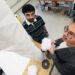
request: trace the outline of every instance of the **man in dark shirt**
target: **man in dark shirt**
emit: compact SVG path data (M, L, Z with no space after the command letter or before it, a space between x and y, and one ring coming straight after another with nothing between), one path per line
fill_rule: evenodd
M60 39L56 40L55 44L56 46L56 50L52 49L53 48L49 49L50 53L53 57L54 63L56 67L60 74L61 75L75 75L75 23L71 23L70 25L65 27L63 37Z
M48 37L48 33L45 26L45 23L41 17L37 15L35 15L35 10L34 6L31 5L31 4L27 4L22 7L22 12L25 16L26 17L26 21L23 22L23 26L24 28L30 36L31 36L33 40L40 44L41 44L41 42L44 37Z

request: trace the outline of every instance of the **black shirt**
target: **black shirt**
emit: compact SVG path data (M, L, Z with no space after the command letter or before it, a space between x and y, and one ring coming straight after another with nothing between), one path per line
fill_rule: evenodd
M37 21L33 23L35 25L29 24L31 25L27 25L26 21L23 22L23 26L24 28L27 32L32 38L34 40L40 43L41 43L41 42L44 37L48 37L48 36L44 31L43 27L45 24L45 23L41 17L40 16L36 16L36 19Z
M68 48L63 48L56 50L55 51L54 56L53 54L54 63L56 67L60 73L62 75L75 75L75 47L66 47ZM59 42L55 44L59 44L61 42L63 42L61 38L59 41L55 41L57 42ZM60 42L60 40L61 40L61 41Z

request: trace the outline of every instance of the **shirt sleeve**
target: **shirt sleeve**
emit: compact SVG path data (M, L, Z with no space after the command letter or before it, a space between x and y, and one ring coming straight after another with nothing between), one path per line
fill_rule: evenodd
M37 16L37 20L40 21L41 25L45 25L45 23L41 16Z
M64 39L60 38L56 40L55 41L55 45L57 48L60 44L61 42L62 44L63 40Z
M53 56L54 63L57 69L61 74L61 75L74 75L75 74L75 67L73 66L74 64L74 57L72 58L73 53L72 55L71 53L68 49L66 50L65 48L63 52L63 50L55 51L54 55ZM68 58L69 58L69 59L68 60ZM72 60L71 61L71 59L72 59ZM73 63L72 64L72 62L73 62ZM74 74L73 74L73 73L74 73Z

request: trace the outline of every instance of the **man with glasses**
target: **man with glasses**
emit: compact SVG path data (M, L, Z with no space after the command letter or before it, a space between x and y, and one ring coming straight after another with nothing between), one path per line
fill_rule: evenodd
M55 49L51 48L48 48L49 51L53 58L55 67L56 67L58 72L54 73L56 74L53 73L57 70L53 71L55 70L53 69L52 75L75 75L75 23L71 23L70 25L65 27L64 29L64 33L62 38L55 41L56 48Z
M62 43L65 43L66 45L66 46L70 47L68 46L73 47L75 47L75 28L74 30L75 26L75 23L70 24L69 26L65 26L64 28L64 32L63 37L57 40L56 41L55 43L56 47L60 47L58 46Z

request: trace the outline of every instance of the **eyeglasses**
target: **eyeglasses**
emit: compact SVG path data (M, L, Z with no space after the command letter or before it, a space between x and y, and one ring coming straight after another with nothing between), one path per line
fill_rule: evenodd
M73 38L74 37L75 39L75 33L69 30L69 26L65 26L64 28L64 32L67 32L67 36L71 38Z

